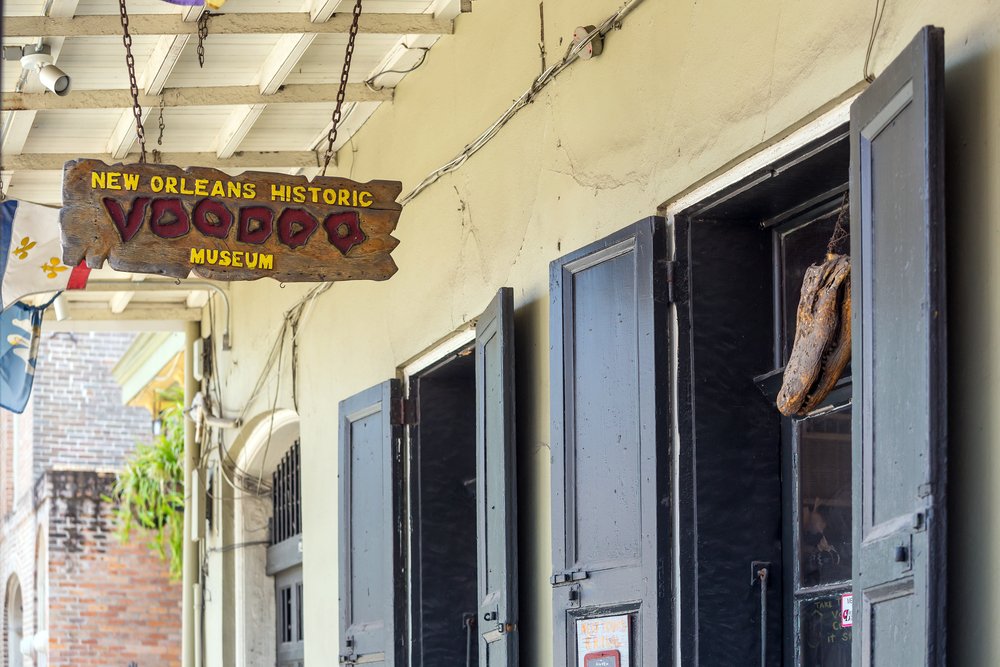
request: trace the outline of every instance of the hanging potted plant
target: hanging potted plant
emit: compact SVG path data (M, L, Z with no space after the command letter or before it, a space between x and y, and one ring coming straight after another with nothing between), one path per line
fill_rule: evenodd
M167 406L160 411L162 426L152 443L139 445L126 462L123 470L119 473L109 501L116 503L115 515L118 521L117 535L122 542L128 542L135 528L152 537L150 546L163 559L169 561L171 578L178 580L181 574L184 499L184 439L183 390L178 386L159 392L159 404Z

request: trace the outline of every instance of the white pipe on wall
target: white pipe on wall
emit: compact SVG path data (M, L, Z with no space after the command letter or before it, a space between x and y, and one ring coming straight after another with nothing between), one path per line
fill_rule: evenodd
M186 492L193 487L190 483L198 465L199 454L195 437L195 423L190 419L184 419L185 446L184 451L185 483L185 502L182 577L182 667L196 667L196 642L197 622L196 605L201 603L195 599L194 587L197 583L198 553L198 544L191 539L192 513L186 510L190 502ZM196 322L188 322L185 326L185 404L188 409L199 389L199 385L194 376L194 367L195 361L194 344L200 337L200 324Z

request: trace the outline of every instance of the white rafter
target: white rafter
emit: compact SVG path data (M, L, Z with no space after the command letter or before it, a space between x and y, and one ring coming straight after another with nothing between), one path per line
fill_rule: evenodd
M162 163L184 167L197 166L214 168L224 170L258 168L270 168L315 167L317 160L317 154L309 149L301 151L241 151L226 159L219 159L215 152L166 152L161 154ZM4 157L4 167L16 171L62 171L65 162L80 159L98 159L110 164L122 160L135 161L138 157L135 153L119 158L106 154L53 153L23 153Z
M272 94L262 95L258 86L234 86L166 88L157 96L140 93L140 102L143 107L159 106L161 100L165 108L203 106L229 106L243 104L284 104L330 102L335 101L339 86L335 84L292 84L283 86ZM63 97L45 93L20 93L12 92L0 94L0 108L10 111L27 110L106 109L130 109L132 104L130 92L126 89L107 89L103 90L80 90ZM391 89L373 91L363 84L349 84L346 91L346 101L389 101L393 98Z
M7 122L4 126L0 138L0 144L5 155L13 155L22 153L27 140L35 121L36 111L28 110L12 112ZM79 0L53 0L47 6L50 17L67 18L73 17L79 4ZM27 93L42 93L44 88L39 81L37 74L31 73L24 82L23 91ZM64 37L55 37L47 40L54 62L57 62L65 41ZM4 187L9 188L14 175L9 173L4 176ZM40 9L44 10L47 4L43 2Z
M288 75L297 65L315 39L316 34L294 33L282 35L270 51L258 73L259 88L262 95L273 95L283 84ZM217 135L215 144L218 157L223 158L231 156L238 148L266 108L265 104L242 105L233 111ZM312 21L326 22L336 9L337 1L317 0L313 2L306 0L304 9L309 12ZM328 14L325 10L318 13L313 12L310 6L321 5L330 5Z
M168 79L191 37L189 34L163 35L158 41L138 78L138 85L148 95L159 95L163 90ZM135 116L130 108L121 113L109 138L107 150L116 160L126 156L136 144ZM181 14L182 21L189 24L196 23L204 8L195 6L182 9ZM144 124L151 114L152 109L150 105L144 105L142 111L142 120ZM168 14L169 18L176 22L176 15Z
M212 34L279 34L306 33L334 34L347 32L352 20L350 13L332 16L328 21L314 22L308 12L290 13L226 13L212 16ZM118 15L92 15L72 18L30 17L5 17L4 33L6 37L49 37L104 36L119 35L121 28ZM362 15L358 32L376 34L451 34L454 28L451 21L438 19L428 14L373 13ZM197 27L189 23L177 22L173 14L130 14L130 27L133 35L197 35Z
M125 311L135 294L135 291L119 291L112 294L108 302L111 313L118 314ZM129 277L131 282L140 282L146 279L143 274L133 274Z

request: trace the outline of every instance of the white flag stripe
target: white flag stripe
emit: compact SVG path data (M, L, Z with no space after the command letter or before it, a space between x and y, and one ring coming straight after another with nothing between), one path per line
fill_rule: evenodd
M19 201L14 216L6 269L0 284L4 307L29 294L48 291L52 292L65 289L73 269L63 264L59 219L59 209Z

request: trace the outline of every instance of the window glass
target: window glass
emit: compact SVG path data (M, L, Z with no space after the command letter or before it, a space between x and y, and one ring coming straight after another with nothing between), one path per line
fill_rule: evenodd
M851 546L851 408L847 407L836 412L798 422L800 511L799 550L799 587L810 587L850 580L852 575Z
M800 643L800 664L804 667L820 667L847 666L851 664L851 628L844 628L841 624L840 609L841 603L839 594L822 596L799 601L800 626L801 630Z

